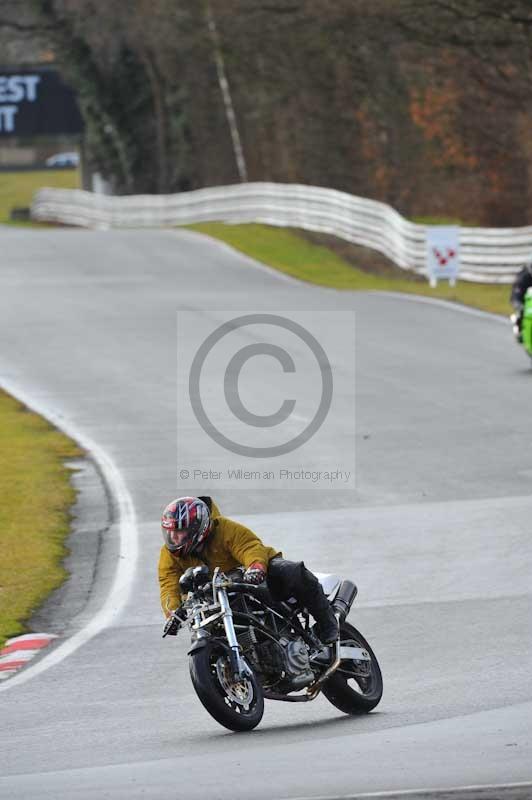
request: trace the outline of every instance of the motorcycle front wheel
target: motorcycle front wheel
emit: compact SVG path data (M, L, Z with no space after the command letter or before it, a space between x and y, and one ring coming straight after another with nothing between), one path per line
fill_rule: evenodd
M227 650L219 643L213 641L191 654L189 663L191 679L198 697L205 708L222 726L234 731L250 731L261 722L264 710L264 700L261 686L252 672L245 679L234 682Z
M340 626L341 641L342 645L361 647L366 650L370 657L370 662L361 662L349 660L342 661L336 672L325 682L322 688L323 695L337 708L347 714L356 714L367 713L377 706L381 699L383 691L383 681L381 671L376 657L367 641L353 626L345 622Z

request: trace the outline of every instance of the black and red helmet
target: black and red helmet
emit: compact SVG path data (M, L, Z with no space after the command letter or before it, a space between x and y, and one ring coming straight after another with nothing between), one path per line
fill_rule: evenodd
M184 556L201 547L211 530L212 523L209 508L203 500L195 497L183 497L175 500L167 505L163 512L161 522L163 536L167 549Z

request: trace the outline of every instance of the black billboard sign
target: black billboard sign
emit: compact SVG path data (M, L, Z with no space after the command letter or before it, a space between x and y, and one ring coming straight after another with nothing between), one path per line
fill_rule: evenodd
M0 137L13 136L19 137L43 135L70 134L80 134L84 128L76 101L74 92L62 80L58 72L50 69L37 69L32 71L22 70L0 71Z

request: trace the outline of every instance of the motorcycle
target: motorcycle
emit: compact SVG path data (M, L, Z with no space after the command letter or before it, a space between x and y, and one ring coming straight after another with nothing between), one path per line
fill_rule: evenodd
M528 288L525 294L523 308L521 314L521 321L519 325L519 314L513 313L510 318L513 324L513 330L517 340L524 348L530 358L532 359L532 288Z
M234 570L226 575L217 567L211 579L207 566L198 566L185 571L180 580L180 590L185 599L178 613L174 611L165 624L163 635L187 625L191 633L191 646L188 652L191 681L200 701L213 718L232 731L247 731L256 727L262 719L265 699L289 702L310 702L321 693L337 708L347 714L369 713L380 702L383 690L382 674L376 657L366 639L346 619L358 590L352 582L333 575L317 575L333 607L339 623L339 639L331 645L325 647L316 636L307 610L298 606L296 601L279 602L273 600L265 583L257 585L243 582L243 570Z

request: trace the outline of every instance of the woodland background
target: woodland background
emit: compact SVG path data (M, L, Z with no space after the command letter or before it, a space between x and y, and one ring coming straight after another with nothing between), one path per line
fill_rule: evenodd
M77 92L86 127L86 154L93 168L105 175L116 193L166 193L237 182L244 177L236 157L222 77L227 79L247 180L309 183L387 202L408 217L444 217L471 224L513 226L532 224L532 60L532 0L172 0L0 0L0 43L3 67L55 63Z

